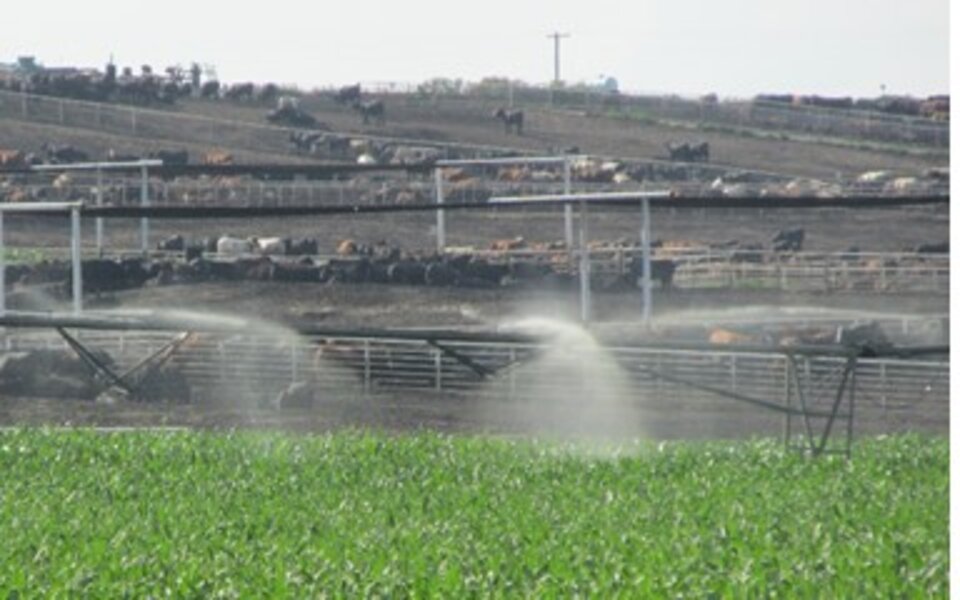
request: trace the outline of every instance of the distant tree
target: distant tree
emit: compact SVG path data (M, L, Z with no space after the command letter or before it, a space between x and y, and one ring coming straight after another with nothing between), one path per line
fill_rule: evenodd
M196 62L192 62L190 69L190 80L192 88L196 90L199 90L201 86L201 75L202 71L201 66Z
M171 82L179 86L186 78L184 70L180 65L172 65L174 66L169 66L164 70L167 74L170 81Z
M458 95L463 93L464 83L462 79L454 79L438 77L429 80L418 85L417 92L422 95Z

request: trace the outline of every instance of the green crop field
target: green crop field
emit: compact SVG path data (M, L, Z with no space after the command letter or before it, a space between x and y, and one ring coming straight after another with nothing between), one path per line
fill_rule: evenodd
M0 432L0 598L64 596L104 597L351 597L375 595L458 598L489 595L547 597L917 597L946 596L948 589L948 439L910 436L863 439L855 445L853 460L788 455L775 441L638 444L600 449L541 441L420 434L396 436L355 432L308 436L273 433L194 433L59 431L33 429Z

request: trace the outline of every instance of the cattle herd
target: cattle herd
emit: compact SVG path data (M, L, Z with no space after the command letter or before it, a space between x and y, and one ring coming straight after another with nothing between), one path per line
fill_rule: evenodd
M142 287L224 281L260 281L362 284L369 283L432 287L571 289L576 285L577 268L575 258L563 241L534 242L519 238L492 241L487 247L456 247L445 253L409 251L382 241L367 245L348 238L338 241L334 250L323 253L322 242L316 238L210 236L192 239L176 234L160 242L151 257L83 260L83 286L86 294L101 294ZM799 228L778 231L767 246L735 240L710 245L684 240L657 240L652 243L651 278L662 290L672 288L675 272L687 262L726 260L732 263L795 260L794 253L802 250L806 231ZM643 274L643 261L636 240L623 239L612 241L593 241L588 244L594 264L592 286L611 291L637 289ZM7 265L7 282L17 288L38 287L63 298L70 293L71 271L68 260L41 260L31 264ZM909 250L918 255L949 252L948 242L925 243ZM851 248L849 256L839 255L840 260L862 261L857 248Z
M758 102L785 104L795 106L809 106L845 110L863 110L903 116L919 116L941 121L949 121L950 100L948 95L935 95L922 99L905 96L893 96L887 95L875 98L827 97L815 95L761 94L754 99Z

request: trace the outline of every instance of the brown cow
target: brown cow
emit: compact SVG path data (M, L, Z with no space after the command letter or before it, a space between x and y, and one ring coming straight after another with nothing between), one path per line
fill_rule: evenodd
M490 245L489 249L495 251L506 251L522 249L528 247L523 237L517 237L513 239L502 239L493 241Z
M718 328L712 329L707 340L711 344L724 345L747 344L756 343L757 339L753 335L746 334L723 328Z
M339 242L336 249L336 253L341 256L348 256L357 254L359 249L358 243L351 239L344 239Z
M464 180L473 179L473 178L464 168L445 168L443 171L444 180L452 182L456 182Z
M778 332L777 344L781 346L814 345L829 345L837 342L837 332L835 327L807 327L805 328L789 328Z
M498 169L497 180L511 182L522 182L530 179L530 170L525 167L510 167Z
M0 167L17 167L25 165L25 155L21 150L4 149L0 149Z
M230 152L215 150L204 153L201 158L201 163L205 165L230 165L234 164L234 157Z

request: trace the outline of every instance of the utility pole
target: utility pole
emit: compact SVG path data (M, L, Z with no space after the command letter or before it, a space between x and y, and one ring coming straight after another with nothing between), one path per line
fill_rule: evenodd
M553 38L554 42L554 86L560 83L560 39L570 37L570 33L555 32L546 36L549 38Z

